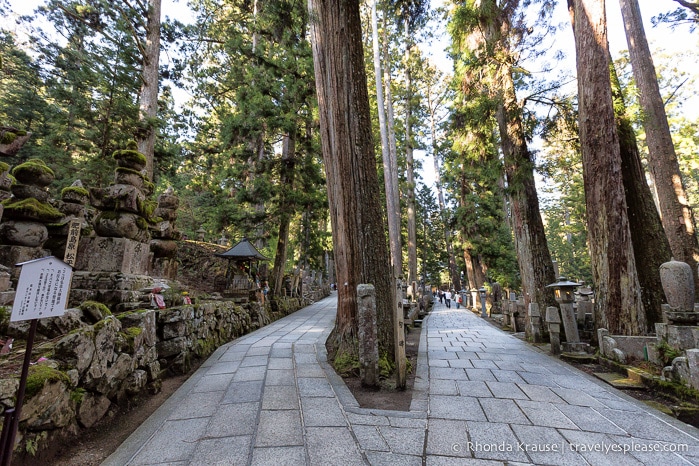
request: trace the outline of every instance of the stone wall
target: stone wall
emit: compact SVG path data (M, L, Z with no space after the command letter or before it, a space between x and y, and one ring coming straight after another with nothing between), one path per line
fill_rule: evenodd
M112 315L105 306L95 305L69 309L62 318L41 319L22 412L15 455L24 455L52 448L62 441L68 441L91 427L125 401L159 391L163 378L169 374L186 373L190 371L193 358L205 358L221 345L293 312L308 304L300 297L261 304L256 302L238 304L228 301L208 301L160 310L140 310ZM13 407L19 381L18 369L0 380L0 405L3 410ZM326 285L313 293L311 300L321 299L330 293ZM19 338L26 329L19 325L8 330ZM3 373L9 373L7 364ZM14 362L22 364L18 357Z

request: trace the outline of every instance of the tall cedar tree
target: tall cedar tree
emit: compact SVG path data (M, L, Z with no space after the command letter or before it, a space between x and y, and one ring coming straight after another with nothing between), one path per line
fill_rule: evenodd
M370 113L358 1L309 0L309 16L321 129L321 143L328 185L328 197L331 214L334 251L338 288L338 305L336 325L327 343L333 351L357 355L357 285L363 283L373 284L375 288L379 344L380 351L391 360L394 354L393 313L396 292L392 282L385 226L380 201L380 191L371 128Z
M696 225L694 215L689 204L669 126L664 104L660 91L653 61L645 34L638 0L619 0L624 23L634 77L637 85L648 149L648 164L654 180L663 224L674 258L689 264L695 273L695 289L699 293L699 273L697 273L697 264L699 260L699 241L696 234Z
M519 2L509 2L501 7L493 0L486 0L476 4L473 11L485 40L480 46L481 59L486 59L494 70L491 76L496 106L496 119L499 131L501 148L504 156L505 171L512 214L514 235L525 303L536 302L543 308L555 304L552 289L545 287L556 280L540 212L534 177L534 163L525 138L522 108L516 97L513 70L516 59L510 44L513 38L522 34L512 27L511 21L519 6Z
M662 322L661 304L665 301L660 278L660 265L671 259L670 246L648 184L638 148L636 137L626 111L626 106L615 68L610 58L612 93L619 137L622 172L634 255L637 266L641 295L646 316L648 330L652 332L655 323Z
M635 335L644 334L647 326L642 301L631 238L622 175L619 139L616 128L610 80L606 20L604 0L569 0L568 5L573 19L576 53L579 105L579 126L582 155L591 263L595 288L595 322L598 328L606 328L613 334Z

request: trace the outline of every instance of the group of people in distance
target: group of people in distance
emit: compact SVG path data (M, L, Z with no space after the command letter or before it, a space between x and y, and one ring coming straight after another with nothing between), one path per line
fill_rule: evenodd
M456 308L459 309L462 303L462 297L460 293L456 293L452 290L443 291L439 288L436 292L436 297L438 297L440 303L444 302L447 308L451 308L451 303L453 299L456 304Z

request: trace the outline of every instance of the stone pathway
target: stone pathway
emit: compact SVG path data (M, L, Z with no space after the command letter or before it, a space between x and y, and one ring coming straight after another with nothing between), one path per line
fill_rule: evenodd
M336 300L334 295L218 349L195 374L102 464L107 465L357 465L464 465L531 464L570 465L699 464L699 430L671 418L504 333L471 312L438 304L423 324L413 399L410 412L361 409L343 382L327 364L324 343L334 323Z

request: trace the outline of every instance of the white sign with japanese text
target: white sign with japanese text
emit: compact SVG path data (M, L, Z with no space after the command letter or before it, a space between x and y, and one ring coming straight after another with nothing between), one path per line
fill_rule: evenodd
M16 265L22 267L18 283L10 320L11 322L60 316L64 314L68 298L72 275L72 267L53 256L41 258Z

